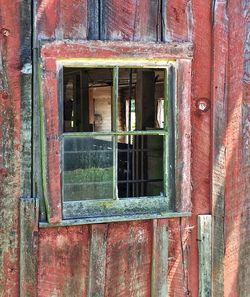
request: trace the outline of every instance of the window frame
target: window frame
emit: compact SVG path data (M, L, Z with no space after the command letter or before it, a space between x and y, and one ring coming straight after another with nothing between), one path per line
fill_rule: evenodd
M52 167L61 167L62 157L61 145L63 132L62 129L63 108L59 107L64 105L62 101L63 95L63 68L68 67L87 68L110 67L141 68L164 68L169 69L173 64L178 73L180 62L184 56L184 64L188 61L190 71L191 51L191 45L189 44L178 54L179 46L174 54L169 50L169 45L161 45L153 46L154 49L160 49L160 56L152 51L152 45L148 44L141 45L143 50L139 51L131 44L121 42L117 43L111 42L119 49L123 48L128 51L125 55L121 52L113 53L109 57L101 51L110 47L110 42L89 42L84 44L77 44L75 48L70 45L50 45L50 50L43 48L42 55L43 73L51 71L54 81L57 85L57 108L59 116L55 134L57 150L59 147L59 158ZM61 225L121 221L186 216L190 215L190 204L184 209L180 209L172 197L172 206L168 197L158 196L138 198L124 198L116 200L89 201L65 202L57 195L57 203L56 207L50 189L49 173L51 165L51 161L46 154L50 140L47 134L44 145L42 157L44 190L44 196L48 223ZM41 103L40 107L43 111L41 120L46 122L46 108L48 110L44 103L44 94L41 95ZM185 130L188 132L190 138L190 118L183 121ZM48 81L44 80L41 87L44 93L44 86L48 92ZM75 54L75 50L77 47L87 49L87 54L81 51ZM46 123L42 123L41 134L46 135ZM65 47L64 55L60 55L60 51L56 52L57 48ZM100 50L95 47L94 53L88 54L93 49L93 45L101 45ZM159 131L145 131L149 134L159 135ZM182 136L183 135L176 135L176 141L180 142ZM127 131L125 132L117 132L117 135L124 134L133 134ZM190 172L185 171L188 178L187 182L190 182ZM186 158L190 166L190 154ZM178 105L175 98L176 105L172 108L178 109ZM187 193L188 196L186 200L190 199L190 193ZM62 191L62 183L58 189ZM168 80L169 76L168 74L164 80ZM150 56L147 56L148 52L152 52ZM41 225L47 225L44 221ZM81 133L77 131L74 135ZM163 170L166 174L169 171ZM177 150L177 145L173 145ZM52 213L56 211L56 216ZM103 58L94 58L98 56ZM177 73L176 78L180 76ZM173 95L177 98L177 94ZM136 130L134 134L138 134Z

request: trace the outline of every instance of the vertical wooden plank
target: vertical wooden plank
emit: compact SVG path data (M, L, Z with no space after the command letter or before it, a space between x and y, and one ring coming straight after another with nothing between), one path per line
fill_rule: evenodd
M175 154L175 177L176 209L179 211L191 211L192 204L191 201L191 107L190 109L191 101L191 61L187 60L180 60L178 67L178 73L176 103L176 113L175 117L176 121L175 138L175 145L176 149Z
M245 297L250 295L250 272L249 268L250 262L249 252L250 242L249 238L250 230L249 200L250 186L249 132L250 110L250 86L249 82L250 72L249 68L250 38L250 23L249 21L250 1L233 2L227 6L227 10L229 19L228 26L229 37L228 70L227 118L226 159L225 205L224 242L224 249L225 253L224 258L224 296L240 296Z
M100 39L100 1L98 0L94 1L90 0L87 0L88 18L88 27L87 38L90 40L96 40Z
M0 96L0 214L1 218L0 223L0 291L2 296L19 296L19 290L19 226L18 222L19 215L20 181L20 152L21 148L20 133L20 128L21 124L20 117L20 25L20 1L8 1L0 0Z
M38 268L38 215L39 203L38 199L32 198L21 198L20 203L20 297L33 297L37 296L38 291L38 282L37 278Z
M109 232L107 246L107 260L106 279L105 296L114 297L121 297L134 296L141 297L150 296L151 265L152 245L152 226L150 221L142 221L140 222L114 223L109 225Z
M161 24L161 19L159 16L159 8L160 2L157 0L147 0L143 1L127 0L129 1L101 0L101 17L102 21L101 28L101 34L100 39L105 40L117 40L140 41L157 41L158 32L160 32Z
M54 223L59 222L62 216L61 209L61 190L60 167L60 149L59 132L60 134L59 125L59 113L58 82L58 78L56 70L56 63L54 59L46 59L43 61L45 70L43 73L39 72L39 82L41 87L40 104L40 125L41 131L40 136L41 140L43 180L43 192L45 199L47 218L49 222ZM50 99L54 97L54 101Z
M152 245L153 243L152 250L152 263L151 284L151 297L166 297L168 293L167 272L168 274L168 227L166 221L161 220L153 220L152 223L153 227L152 234L153 238Z
M211 295L211 289L212 281L211 283L212 263L211 251L212 245L211 238L212 224L212 220L211 215L199 215L198 218L198 233L197 237L198 241L199 259L199 297L210 297Z
M60 11L58 28L62 33L62 39L79 40L85 40L87 37L87 19L88 9L87 0L77 0L65 1L61 0L60 7ZM91 2L97 2L96 0Z
M108 225L104 224L100 225L90 225L91 233L89 252L89 264L88 285L88 297L104 297L105 293L105 282L106 260L107 234L108 229Z
M21 109L21 158L21 197L31 197L32 193L32 181L31 177L32 173L32 146L31 142L32 112L32 71L31 48L32 44L31 27L32 21L31 0L26 0L22 1L20 9L20 22L21 30L20 34L21 52L20 58L21 60Z
M54 40L58 38L57 26L59 22L60 4L60 0L52 0L48 1L42 0L37 0L37 18L38 38L40 40Z
M228 42L228 26L227 5L227 1L214 1L212 20L213 18L213 55L212 78L212 90L211 88L213 104L212 127L212 149L213 147L212 156L212 213L213 217L212 244L212 296L224 296L224 206L225 184L226 166L225 162L226 144L227 104L227 94L225 86L227 82Z
M192 5L193 1L189 0L167 0L165 8L166 10L166 23L165 36L165 40L170 41L191 41L192 39L193 20Z
M40 229L39 233L38 278L38 297L66 297L70 296L79 297L87 296L88 270L88 243L89 237L88 226L84 226L64 227L60 228Z

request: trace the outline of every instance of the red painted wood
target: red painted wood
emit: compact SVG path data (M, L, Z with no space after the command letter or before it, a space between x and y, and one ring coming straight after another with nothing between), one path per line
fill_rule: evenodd
M210 156L211 148L211 117L210 110L201 114L196 107L196 99L203 97L210 99L211 93L211 65L212 42L211 37L212 17L211 13L212 1L192 0L168 0L167 5L167 40L193 40L195 48L192 72L192 202L193 218L182 220L181 227L178 219L170 220L169 225L170 240L169 261L169 296L198 296L198 276L196 231L196 214L211 213L210 176L212 165ZM244 273L249 266L247 250L249 229L247 206L249 194L249 158L249 109L250 99L248 63L249 33L249 5L247 1L229 1L227 6L229 19L229 50L227 126L222 143L226 143L225 233L225 267L224 272L225 296L235 297L249 295L249 281ZM0 285L2 296L18 296L18 201L20 189L20 88L20 64L19 1L0 1L0 57L1 61L0 90L0 143L6 145L7 150L4 156L0 156L0 207L1 211L0 240L1 247L0 268ZM39 296L86 296L88 271L88 247L89 241L88 226L40 230L39 249ZM150 222L110 224L107 241L107 258L105 291L107 296L150 296L150 287L152 232ZM107 39L132 40L141 41L156 40L157 15L155 9L156 1L111 1L106 1L107 12L105 23L107 27ZM86 0L80 1L38 0L37 12L39 39L56 40L65 38L70 39L85 39L87 28ZM48 154L47 162L57 167L59 163L58 151L57 100L51 101L56 95L55 62L48 56L53 54L59 57L79 56L84 48L76 48L61 44L58 53L55 45L45 45L44 53L45 73L44 79L48 87L43 88L44 93L47 136ZM52 166L49 170L49 191L52 195L52 221L58 221L60 217L60 201L57 196L60 189L59 174ZM116 57L122 48L113 44L113 48L102 50L104 57ZM84 53L88 57L93 57L97 51L94 47ZM162 47L152 46L152 52L160 49L159 58L164 56ZM144 47L134 44L134 53ZM222 55L218 54L216 61L220 64ZM217 49L222 43L218 39ZM220 80L220 89L224 83ZM143 55L149 54L144 50ZM123 56L130 55L129 51Z
M210 99L211 77L210 79L211 65L211 24L212 20L211 15L211 1L196 0L192 2L193 26L192 35L195 48L192 69L192 96L191 113L192 137L191 141L192 145L192 151L191 155L192 161L191 173L192 183L192 218L188 221L187 226L190 233L190 240L187 254L188 276L188 288L191 292L192 296L198 296L198 254L196 237L197 231L197 214L203 214L210 213L210 152L211 130L210 132L211 120L211 109L203 113L198 112L196 108L196 99L203 97Z
M38 32L39 39L52 40L56 39L57 35L56 29L59 21L59 17L58 13L59 13L58 7L59 9L60 0L52 0L48 1L44 0L38 0L37 3L37 22Z
M89 236L88 231L88 226L78 226L80 227L60 228L54 228L46 230L40 230L39 235L39 256L38 261L39 265L38 280L39 278L38 289L38 297L65 296L71 296L78 297L87 296L88 272L88 240Z
M57 91L57 78L55 70L56 66L54 59L47 59L44 64L45 70L44 74L43 87L44 108L45 126L45 134L46 138L44 140L46 148L46 152L45 161L47 162L46 181L48 192L48 217L51 223L55 223L61 221L61 200L60 196L61 191L60 172L60 156L59 129L58 116L59 112Z
M81 39L86 39L87 35L87 0L80 0L64 1L62 0L60 3L60 27L61 33L64 39L74 39L72 40Z
M71 1L55 0L38 0L37 7L37 19L38 35L39 39L51 40L58 39L86 39L87 33L87 0L75 0Z
M122 42L114 42L92 41L78 43L76 42L64 42L60 41L58 42L48 43L42 47L41 51L41 55L43 59L48 58L54 59L71 58L96 58L97 56L100 58L142 58L147 59L151 58L160 59L191 59L193 52L193 47L191 43L176 43L166 44L152 43L140 42L136 43L128 42L120 43Z
M19 212L20 180L19 174L20 170L20 79L20 62L19 58L20 50L20 32L19 28L20 16L20 3L17 1L7 1L1 0L0 3L0 94L0 210L1 214L0 227L0 295L4 297L11 296L18 296L19 290L19 273L18 244L19 236L18 232L19 228L18 224Z
M166 29L166 36L167 40L174 41L181 41L185 40L187 41L192 39L192 29L193 21L192 8L192 4L193 2L195 6L197 1L183 0L168 0L167 3L166 12L167 16Z
M225 178L226 170L225 166L226 146L226 140L225 136L227 127L227 93L225 87L227 80L228 46L228 26L227 3L226 1L215 2L213 13L213 57L212 80L212 88L213 111L212 115L213 119L212 124L213 128L212 141L212 164L213 164L211 180L212 185L211 190L212 197L211 206L211 211L213 216L212 245L212 265L213 269L212 274L212 296L224 296L224 240L224 208Z
M152 226L150 221L140 222L109 224L107 248L107 258L106 283L105 296L114 297L140 296L149 297L150 293L151 268Z
M244 3L232 2L228 9L229 21L229 60L230 62L228 72L228 115L226 137L227 146L226 159L226 180L225 203L225 267L224 272L225 284L225 291L224 296L230 297L247 296L250 294L250 289L249 272L247 272L249 265L249 236L250 232L249 215L250 172L249 125L250 114L249 83L249 12L250 9L249 4L246 0Z
M158 17L158 0L145 0L141 1L131 0L110 0L108 1L102 1L101 10L102 19L101 24L101 30L100 39L105 40L141 41L157 41L157 23L161 21Z
M180 60L179 62L177 84L177 98L176 133L177 137L176 144L176 150L175 154L176 164L175 180L176 188L176 207L177 211L182 212L188 212L192 211L191 192L191 116L190 112L191 108L191 61L187 60Z

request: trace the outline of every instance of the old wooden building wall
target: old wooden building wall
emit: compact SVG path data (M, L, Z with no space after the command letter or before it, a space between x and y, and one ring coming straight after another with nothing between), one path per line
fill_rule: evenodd
M98 1L76 0L71 1L55 0L22 1L10 0L0 0L0 215L0 296L19 296L20 290L24 296L109 296L164 296L165 287L161 294L155 284L159 284L159 278L167 278L169 296L198 296L198 272L197 215L213 213L212 276L212 296L249 296L249 226L250 144L249 45L250 27L249 23L250 5L248 0L229 1L223 0L206 1L202 0L106 0ZM190 41L194 42L194 55L192 69L192 95L191 106L192 118L192 218L145 221L39 229L31 224L19 232L19 208L24 216L36 216L35 205L33 214L28 213L20 198L31 198L38 191L32 186L31 173L32 154L31 149L32 121L31 117L32 97L31 47L32 31L32 6L36 12L37 39L44 43L67 39L76 40L98 39L105 40L143 41L157 42ZM200 112L196 106L199 98L207 98L211 105L206 112ZM21 269L19 251L22 255L31 251L37 251ZM23 280L22 276L32 268L33 277ZM168 249L168 268L163 261ZM161 269L152 270L152 264Z

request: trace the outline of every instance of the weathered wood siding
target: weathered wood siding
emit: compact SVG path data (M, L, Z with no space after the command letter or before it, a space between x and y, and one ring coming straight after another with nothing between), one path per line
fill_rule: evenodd
M36 10L37 37L39 42L47 45L53 41L78 40L142 41L146 42L171 41L192 41L195 47L192 69L191 91L192 161L191 167L192 187L192 217L155 222L149 221L118 223L100 225L65 227L39 230L38 287L22 287L33 294L43 297L50 296L149 296L153 294L173 296L198 296L198 274L197 215L213 213L212 296L244 297L250 295L249 256L249 225L250 147L249 35L249 26L250 5L248 0L235 1L199 0L101 0L97 1L85 0L38 0L32 2ZM0 0L0 215L0 296L19 296L19 197L29 198L41 192L42 185L31 183L31 74L30 70L31 54L31 1ZM165 279L166 267L155 267L165 252L168 258L168 272ZM54 77L49 77L48 97L56 93L56 81ZM209 107L204 112L199 109L199 99L205 100ZM50 139L50 152L58 151L57 143ZM60 204L55 204L50 210L60 213ZM152 287L151 281L160 273L159 282ZM51 154L49 162L57 162L57 154ZM23 242L30 239L23 228ZM48 184L56 193L58 185ZM157 241L163 246L158 255ZM49 100L44 104L53 112ZM55 128L50 125L52 135ZM38 181L42 170L36 176ZM51 179L57 179L52 173ZM33 231L37 228L34 222ZM98 262L95 255L101 258ZM38 103L34 101L35 109Z
M225 198L225 213L224 236L225 252L224 271L224 296L236 296L245 297L250 295L250 272L249 268L250 262L250 215L249 211L250 191L250 107L250 78L249 57L250 35L250 1L232 1L228 8L229 27L228 32L229 46L228 57L229 55L228 74L227 115L226 144L226 161Z

